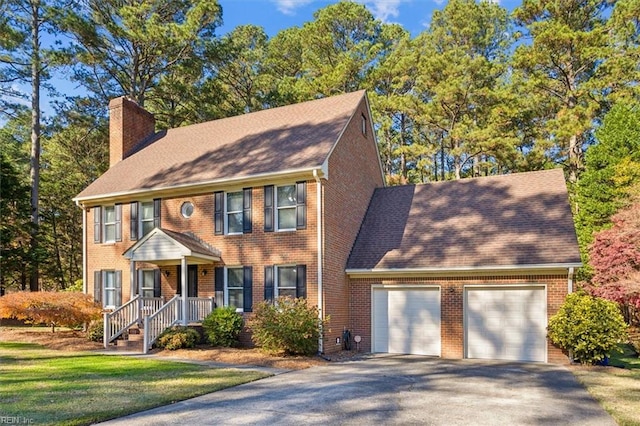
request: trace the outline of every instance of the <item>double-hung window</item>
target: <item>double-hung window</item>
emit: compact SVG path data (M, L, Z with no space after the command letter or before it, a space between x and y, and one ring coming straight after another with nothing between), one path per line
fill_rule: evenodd
M296 208L297 204L296 189L296 185L287 185L285 186L280 186L276 187L276 221L278 230L296 230Z
M225 226L227 234L241 234L243 231L243 191L238 191L236 192L226 192Z
M306 182L302 181L291 185L283 185L279 186L269 185L264 187L264 232L301 230L306 228Z
M140 234L139 236L140 238L145 235L153 229L154 225L154 202L140 202L139 226Z
M230 266L228 267L216 267L214 272L215 276L215 300L217 306L230 306L235 308L239 312L252 312L252 267L248 266Z
M140 270L139 277L139 294L143 297L150 298L155 297L156 289L156 274L155 270L151 269Z
M116 241L116 208L113 204L112 206L103 206L103 235L104 237L103 242L108 243L112 243Z
M264 296L265 300L271 301L280 296L287 296L295 298L306 298L306 265L278 265L274 266L266 266L264 272L265 284L264 289L265 293Z
M214 193L214 231L216 235L229 234L241 234L252 233L252 188L245 188L238 191L230 191L226 192L220 191Z

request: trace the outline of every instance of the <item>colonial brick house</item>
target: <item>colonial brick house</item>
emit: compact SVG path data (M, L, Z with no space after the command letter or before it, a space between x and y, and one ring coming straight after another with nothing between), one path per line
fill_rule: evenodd
M360 350L423 354L454 358L484 358L562 361L562 354L546 342L545 329L548 317L555 313L572 284L573 268L581 266L562 172L557 170L412 186L385 188L366 92L361 91L155 133L154 117L131 101L121 97L110 102L110 168L74 199L84 212L84 289L106 308L105 346L144 322L145 351L162 330L172 324L198 322L216 306L233 306L248 317L255 303L284 295L305 298L331 320L319 343L319 352L338 352L344 329L361 337Z

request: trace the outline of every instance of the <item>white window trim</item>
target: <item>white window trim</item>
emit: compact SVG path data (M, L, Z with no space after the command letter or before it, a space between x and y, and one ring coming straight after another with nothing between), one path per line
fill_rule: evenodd
M103 305L105 309L114 309L117 307L115 304L111 305L107 305L107 291L113 292L113 300L115 301L117 293L116 278L116 270L101 270L102 278L102 289ZM113 278L112 279L113 287L107 287L107 274L112 274Z
M242 225L244 228L244 219L243 215L244 201L244 193L242 189L238 190L226 191L223 193L224 201L223 199L224 205L224 235L240 235L244 233L242 229L238 232L229 232L229 223L228 219L229 215L228 206L228 194L239 193L241 194L242 204L241 209L237 211L233 211L232 213L240 213L243 221ZM226 268L225 270L225 278L226 276Z
M107 243L111 244L116 242L116 229L117 225L116 210L116 205L107 205L102 207L102 235L103 243ZM107 222L106 217L107 219L107 209L113 209L114 222ZM113 234L113 239L107 239L107 226L113 226L114 231Z
M274 229L279 232L297 231L296 223L292 228L279 228L279 214L281 209L293 209L295 218L297 214L297 202L292 206L280 207L278 203L278 190L279 188L292 186L294 189L294 195L297 190L296 183L291 184L281 185L275 186L274 193L274 218L275 222L274 225Z
M243 271L243 281L241 284L240 288L242 292L244 298L244 266L224 266L224 306L229 306L229 291L228 278L229 274L228 273L229 269L239 269ZM244 307L242 308L236 308L236 312L240 313L244 313ZM238 287L233 287L236 288Z
M282 265L275 265L274 270L274 296L275 298L279 297L279 292L280 288L279 281L279 268L292 268L296 274L296 279L293 284L293 287L286 287L287 290L293 289L295 294L297 291L297 264L284 264Z

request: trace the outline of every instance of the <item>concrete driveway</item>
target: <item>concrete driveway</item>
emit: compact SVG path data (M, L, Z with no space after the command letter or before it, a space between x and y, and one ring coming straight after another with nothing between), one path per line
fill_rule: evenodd
M490 362L471 360L452 361L414 356L381 356L359 361L352 361L285 373L254 382L107 422L111 425L203 425L356 424L485 425L616 425L613 420L574 378L566 368L551 365Z

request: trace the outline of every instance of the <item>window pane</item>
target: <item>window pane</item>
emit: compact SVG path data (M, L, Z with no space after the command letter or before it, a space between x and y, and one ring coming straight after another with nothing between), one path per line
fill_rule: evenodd
M227 270L228 274L227 285L229 288L236 287L243 288L243 268L229 268Z
M243 308L243 293L242 289L229 289L228 294L229 306L232 306L236 308Z
M143 221L142 224L142 233L143 237L145 235L153 229L154 225L153 220L149 221Z
M243 216L242 212L238 213L233 213L228 215L228 233L243 233Z
M104 222L107 223L114 223L116 219L115 214L115 206L108 206L104 208Z
M110 242L116 241L115 240L115 226L116 225L113 224L109 225L105 225L104 230L105 237L105 241Z
M296 206L296 190L295 185L291 185L287 186L277 187L277 207L290 206Z
M278 267L278 287L280 288L287 287L291 287L296 288L296 271L295 267Z
M289 208L285 209L278 209L278 229L296 229L296 212L295 208Z
M232 193L227 193L227 212L235 212L242 211L243 207L243 192L234 192Z
M153 218L154 210L153 203L151 202L149 203L142 203L141 206L141 211L140 213L142 220L152 220Z
M106 289L105 292L105 306L115 306L115 289Z
M154 296L154 292L153 288L151 289L143 289L142 292L142 297L149 298L153 298Z

